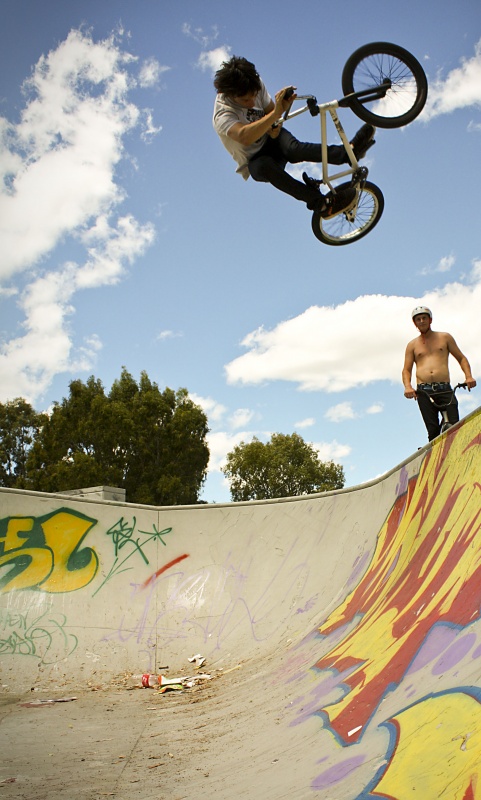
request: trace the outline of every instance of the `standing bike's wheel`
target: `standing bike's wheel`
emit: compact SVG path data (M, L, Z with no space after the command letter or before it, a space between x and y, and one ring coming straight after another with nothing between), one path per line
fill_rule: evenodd
M359 240L372 230L379 220L383 212L384 206L384 198L380 188L366 180L362 189L358 191L357 204L353 210L343 212L329 219L323 218L319 211L314 211L312 218L312 230L317 239L326 244L334 246L345 245ZM351 184L347 183L335 188L339 189L345 188Z
M345 64L342 76L342 88L345 95L379 86L387 79L392 83L384 98L375 100L353 99L350 103L351 110L362 120L380 128L392 128L404 126L414 120L422 110L426 102L428 89L426 76L421 65L413 55L403 48L394 44L383 42L378 42L362 46L352 54Z

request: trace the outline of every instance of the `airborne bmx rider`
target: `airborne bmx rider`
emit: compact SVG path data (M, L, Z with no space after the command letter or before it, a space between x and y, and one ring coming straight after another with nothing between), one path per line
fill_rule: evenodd
M305 203L310 210L318 210L324 218L332 217L351 207L356 197L356 190L350 187L332 193L322 194L319 190L319 182L304 174L304 184L285 172L286 163L322 162L322 149L320 144L300 142L278 122L284 112L288 110L297 96L293 87L285 87L277 92L274 101L270 96L254 65L244 58L233 56L230 60L222 63L221 67L215 74L214 85L217 91L213 119L213 125L224 146L238 164L237 172L247 181L249 175L256 181L265 182ZM372 125L364 124L354 136L351 143L356 159L362 159L373 144L375 129ZM350 162L343 145L329 145L328 150L328 162L337 165Z

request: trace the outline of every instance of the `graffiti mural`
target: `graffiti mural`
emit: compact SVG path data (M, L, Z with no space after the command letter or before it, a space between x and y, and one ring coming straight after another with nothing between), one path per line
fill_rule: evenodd
M13 590L41 588L43 592L58 593L74 591L84 587L92 581L98 569L98 558L95 550L90 547L82 547L82 543L89 531L96 524L96 520L79 513L66 509L60 509L41 517L8 517L0 520L0 592L9 592Z
M388 756L371 785L358 795L359 800L378 797L402 800L415 791L426 800L444 796L441 790L463 772L462 792L448 795L463 800L481 799L481 783L478 772L481 761L481 691L478 686L456 687L457 668L478 662L476 674L481 675L481 645L478 622L481 608L481 511L480 456L481 435L469 428L461 428L456 435L446 436L436 442L423 461L420 473L408 482L406 493L398 498L380 532L375 552L363 577L341 605L317 629L326 643L337 634L337 641L312 667L322 681L310 692L310 702L291 724L298 724L313 714L319 715L342 748L349 748L371 732L370 720L380 718L380 705L427 663L437 661L431 672L451 682L456 686L399 707L397 713L379 724L389 730ZM343 780L365 760L358 754L325 771L311 785L316 792ZM409 692L398 696L404 700L416 689L410 684Z
M25 680L73 674L82 680L92 674L152 671L162 664L184 672L186 657L198 652L229 672L233 664L253 664L248 682L251 723L262 731L270 719L283 732L286 753L296 757L267 759L278 768L287 763L282 779L286 795L342 800L400 800L417 795L424 800L481 800L481 437L478 412L469 422L451 430L390 474L367 486L323 496L276 502L164 509L75 500L71 505L93 512L89 515L58 505L58 498L0 491L5 504L0 521L0 651L10 684L20 673ZM270 694L282 697L283 708L269 708ZM257 758L253 744L245 768ZM271 736L278 748L282 736Z

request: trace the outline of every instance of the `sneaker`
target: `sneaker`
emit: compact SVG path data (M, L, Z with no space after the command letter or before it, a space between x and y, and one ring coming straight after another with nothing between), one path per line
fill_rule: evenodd
M316 179L309 176L308 176L306 172L303 172L302 175L303 180L306 185L311 188L315 188L315 189L319 190L320 185L322 184L322 180Z
M320 209L320 213L323 218L330 218L348 209L353 203L356 198L356 189L347 187L347 188L339 190L335 195L330 191L327 195L323 196L324 203L322 208Z
M351 142L352 147L357 160L363 159L370 148L375 144L374 135L376 131L376 128L368 124L364 124L357 132L354 136Z

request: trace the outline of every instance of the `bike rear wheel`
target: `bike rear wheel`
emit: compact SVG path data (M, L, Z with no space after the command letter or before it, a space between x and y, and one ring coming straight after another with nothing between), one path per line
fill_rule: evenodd
M375 185L367 181L358 193L357 207L354 212L343 212L330 219L324 219L318 211L314 211L312 218L312 229L316 238L325 244L333 246L342 246L359 240L372 230L379 220L384 210L384 198L380 189ZM347 183L335 188L340 189L352 185Z
M351 110L363 121L381 128L392 128L404 126L414 120L421 112L426 102L428 89L426 76L420 62L410 53L399 45L383 42L379 42L364 45L354 52L346 62L342 75L342 88L345 95L365 90L380 85L388 78L392 83L384 98L375 100L353 99L350 103Z

